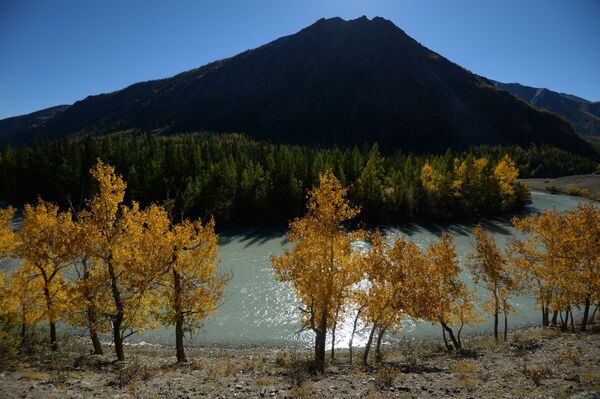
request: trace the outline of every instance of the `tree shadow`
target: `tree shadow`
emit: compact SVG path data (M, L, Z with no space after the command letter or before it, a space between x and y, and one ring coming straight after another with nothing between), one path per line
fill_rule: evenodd
M219 245L226 245L236 241L242 242L245 249L255 245L262 245L271 240L280 238L280 245L284 246L287 242L286 233L287 235L287 229L279 227L270 228L264 227L254 227L252 228L229 228L219 232Z

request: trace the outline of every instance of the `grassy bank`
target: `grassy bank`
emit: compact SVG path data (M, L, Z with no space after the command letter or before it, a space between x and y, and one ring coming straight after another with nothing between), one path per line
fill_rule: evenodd
M19 355L4 365L0 375L0 398L35 397L86 398L90 397L151 398L179 398L206 397L210 398L249 397L307 398L322 397L418 398L425 397L482 398L522 397L587 398L600 391L600 333L561 333L555 330L538 328L519 331L509 335L508 341L495 344L491 336L485 335L471 337L465 343L466 351L460 354L447 353L438 341L430 340L420 342L408 341L385 348L382 366L366 369L360 365L361 353L355 350L354 365L349 365L348 351L337 351L335 360L329 362L325 374L310 373L311 352L287 348L253 348L247 349L189 348L188 364L177 366L173 348L162 346L137 346L128 349L129 358L125 363L115 362L113 356L90 356L91 345L81 339L69 339L58 353L39 351L26 355Z

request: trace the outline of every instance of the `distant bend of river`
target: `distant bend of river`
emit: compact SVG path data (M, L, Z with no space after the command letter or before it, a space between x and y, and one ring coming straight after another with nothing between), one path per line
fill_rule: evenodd
M219 239L221 264L224 270L232 272L233 276L224 293L224 301L216 315L206 320L202 329L186 340L188 345L245 346L273 346L310 345L314 336L308 332L298 335L299 325L299 305L290 287L276 281L269 258L273 254L278 255L286 245L286 231L282 229L237 229L222 232ZM472 228L479 223L493 235L499 245L503 248L508 238L517 234L511 224L512 215L477 219L462 223L437 224L433 223L405 225L385 228L384 232L391 239L400 233L424 248L444 231L454 238L460 262L463 267L467 254L473 251ZM586 200L571 196L532 192L532 203L519 213L523 215L548 209L565 210L573 209ZM534 307L534 298L519 295L511 300L516 311L509 315L509 329L540 323L540 311ZM407 320L399 336L403 337L416 338L442 335L440 327L427 322ZM160 327L128 338L128 342L144 342L174 345L174 328ZM336 347L347 347L354 314L350 314L336 333ZM491 331L491 319L479 326L465 326L463 334L485 331ZM369 331L361 325L354 340L356 346L364 345ZM462 279L471 284L469 273L463 273ZM480 291L478 295L486 295Z

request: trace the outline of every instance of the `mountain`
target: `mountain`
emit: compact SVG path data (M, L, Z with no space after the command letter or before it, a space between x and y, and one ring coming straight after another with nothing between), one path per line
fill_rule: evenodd
M576 135L567 122L551 113L541 111L496 88L492 82L468 71L421 45L388 20L378 17L371 20L362 17L348 22L340 18L322 19L295 34L281 38L255 49L164 79L138 83L115 92L87 97L41 123L0 125L0 139L21 142L80 133L105 133L127 129L166 133L194 131L243 132L255 138L278 142L327 145L358 145L377 142L383 150L443 151L450 147L460 148L477 144L519 144L542 143L561 147L579 153L590 153L590 147Z
M526 86L516 83L509 83L493 82L497 87L510 93L536 107L553 112L567 119L579 134L600 137L600 102L594 102L572 95L564 93L560 93L543 88L537 88Z
M1 120L0 121L0 140L8 141L12 139L17 140L20 138L16 134L33 130L40 128L45 125L46 122L70 107L69 105L60 105L31 113L26 115L11 117Z

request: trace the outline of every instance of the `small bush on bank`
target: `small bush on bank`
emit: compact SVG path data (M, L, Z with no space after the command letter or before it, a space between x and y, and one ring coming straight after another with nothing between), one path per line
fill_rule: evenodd
M380 367L377 372L375 378L374 383L377 389L381 390L388 389L394 385L395 379L395 375L393 369L388 367Z

